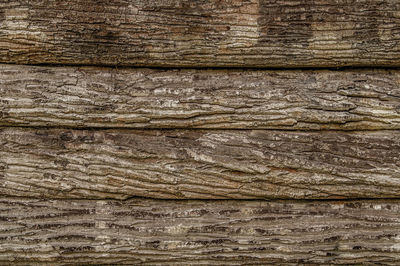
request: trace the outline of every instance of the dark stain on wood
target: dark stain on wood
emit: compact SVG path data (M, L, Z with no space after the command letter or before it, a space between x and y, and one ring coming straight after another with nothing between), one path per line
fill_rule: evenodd
M282 4L278 1L264 0L260 0L259 7L260 16L258 20L258 24L261 32L261 36L259 40L260 44L266 43L275 43L283 45L283 47L293 47L300 45L304 47L308 46L308 40L312 37L313 33L311 28L311 24L313 21L313 1L307 0L303 0L297 1L293 4L286 3Z
M31 8L30 13L32 23L47 31L56 33L51 38L50 43L56 48L59 44L59 39L71 44L68 46L64 46L63 55L72 54L84 54L88 56L88 63L93 63L97 62L99 58L107 58L111 57L118 61L118 54L123 55L126 51L126 45L124 45L124 39L121 31L116 30L123 21L128 11L129 1L121 0L113 1L112 5L107 1L102 0L76 1L63 1L57 0L51 3L52 9L38 4L31 4L36 8ZM48 23L42 20L43 17L54 17L56 21L53 23ZM53 8L55 7L64 9L61 13Z
M0 25L5 19L5 14L4 10L1 10L0 8Z
M373 2L366 4L362 1L360 2L355 2L354 4L359 11L363 20L355 25L354 37L359 41L354 43L355 47L359 49L360 53L368 53L371 44L375 46L380 45L385 45L381 41L379 31L384 29L383 25L378 20L383 16L392 17L389 13L384 14L379 14L379 10L385 7L384 3L379 1ZM399 42L394 38L392 45Z

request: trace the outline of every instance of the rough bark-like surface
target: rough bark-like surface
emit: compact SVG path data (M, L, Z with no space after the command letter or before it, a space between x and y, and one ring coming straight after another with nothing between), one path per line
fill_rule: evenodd
M196 0L116 0L112 1L100 0L1 0L0 5L0 62L33 63L159 66L180 66L285 67L388 66L400 66L400 2L396 0L301 0L297 1L287 0Z
M42 200L14 198L1 198L0 203L0 262L4 265L32 265L36 262L55 264L98 264L103 263L161 265L170 264L197 265L248 265L272 263L315 264L361 264L400 265L400 201L295 202L239 201L168 201L136 199L122 202L116 201Z
M357 130L380 129L400 129L400 71L392 70L308 71L199 70L112 69L104 68L47 67L0 65L0 125L85 127L156 128L233 128L288 129L315 130L324 129Z
M266 198L387 198L400 197L400 131L368 132L311 132L307 133L254 130L235 131L201 130L91 130L7 128L0 131L0 194L5 195L50 198L108 198L123 199L133 196L160 198L183 198L215 199L228 198L243 199Z

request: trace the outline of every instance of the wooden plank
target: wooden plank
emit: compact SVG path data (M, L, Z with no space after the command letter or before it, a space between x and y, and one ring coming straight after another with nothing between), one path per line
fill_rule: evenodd
M69 1L53 0L9 0L0 2L0 62L29 64L76 64L154 66L205 67L327 67L350 66L400 66L400 2L396 0L338 0L334 1L322 0L277 0L203 0L199 1L185 0L156 0L152 1L136 0L73 0Z
M122 264L171 265L192 263L198 265L232 265L278 263L329 265L336 264L365 264L398 265L400 261L400 201L345 201L305 202L229 201L170 201L137 199L125 201L45 200L18 198L0 198L0 260L1 264L23 265L35 263L60 264L97 264L108 263Z
M0 125L83 127L146 128L233 128L318 130L323 129L356 130L385 129L400 129L400 71L396 70L301 71L203 70L116 69L85 67L46 67L11 65L0 65Z
M89 130L10 128L0 130L0 191L1 195L47 198L105 198L124 199L134 196L170 199L222 199L226 198L243 199L269 198L316 199L367 198L398 198L400 194L400 131L352 132L291 132L252 130L208 130Z

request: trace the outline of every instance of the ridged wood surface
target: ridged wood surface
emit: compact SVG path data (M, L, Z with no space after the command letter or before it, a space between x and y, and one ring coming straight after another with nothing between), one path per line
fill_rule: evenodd
M333 69L337 67L400 67L400 2L396 0L297 0L117 0L113 1L97 0L0 0L0 67L0 265L96 265L103 264L188 265L313 264L317 265L348 264L400 265L400 73L398 69ZM280 70L259 70L255 68L285 68Z
M288 198L292 199L363 198L396 198L400 196L400 131L360 132L290 132L258 130L91 130L5 128L0 130L0 191L2 195L48 198L107 198L124 199L135 196L169 199L225 199Z
M0 62L28 64L78 64L152 66L203 67L326 67L349 66L400 66L399 28L400 24L400 4L398 0L297 0L199 0L155 0L151 1L137 0L72 0L68 1L54 0L1 0L0 5Z
M288 70L284 71L244 70L172 70L150 69L121 69L82 67L49 67L0 65L0 125L81 127L148 128L220 128L241 129L245 128L264 129L316 130L327 129L354 130L400 129L400 70L365 70L359 69L343 71L318 71Z
M277 201L273 202L261 201L174 201L137 199L126 201L48 200L1 197L0 202L0 264L5 265L88 265L108 264L159 265L253 265L277 264L294 265L298 264L317 265L400 265L400 201L341 201L307 202Z

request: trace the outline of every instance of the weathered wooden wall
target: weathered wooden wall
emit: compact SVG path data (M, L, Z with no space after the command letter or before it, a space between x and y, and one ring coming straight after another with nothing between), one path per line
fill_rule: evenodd
M126 264L167 265L335 264L400 265L400 68L400 2L395 0L135 0L0 0L0 265Z

